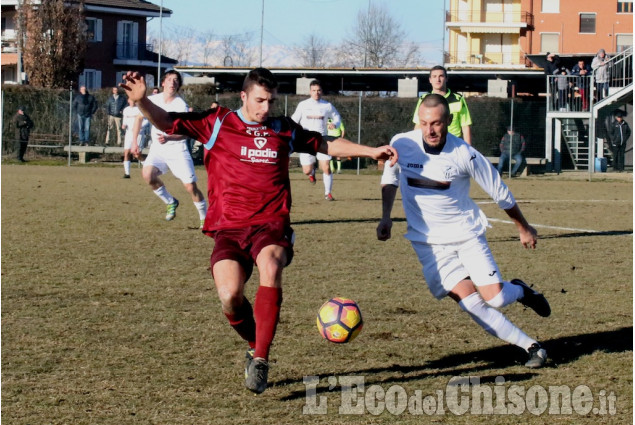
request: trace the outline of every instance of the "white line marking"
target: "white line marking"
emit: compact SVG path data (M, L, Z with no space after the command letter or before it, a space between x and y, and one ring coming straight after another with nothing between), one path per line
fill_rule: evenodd
M620 202L620 203L624 202L631 203L632 200L623 199L601 200L565 200L561 199L553 200L518 200L517 198L516 202L520 204L527 203L554 203L558 202L575 203L597 203L616 202ZM495 204L495 201L480 201L475 203L483 205L490 204Z
M571 231L589 233L598 233L601 231L587 229L573 228L554 226L534 224L530 224L536 228L541 228L557 230ZM508 220L497 219L488 217L488 221L509 224L514 224L512 221Z

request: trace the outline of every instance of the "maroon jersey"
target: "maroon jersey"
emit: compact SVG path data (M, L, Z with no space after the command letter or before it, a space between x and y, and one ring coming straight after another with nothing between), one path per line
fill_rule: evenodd
M243 119L241 112L220 107L204 113L170 113L175 125L166 133L186 135L203 143L205 148L204 162L208 175L208 208L203 231L212 232L222 229L232 229L279 220L289 224L290 220L291 196L289 174L289 156L293 151L315 154L322 141L320 133L305 130L288 117L270 118L263 123L250 122Z

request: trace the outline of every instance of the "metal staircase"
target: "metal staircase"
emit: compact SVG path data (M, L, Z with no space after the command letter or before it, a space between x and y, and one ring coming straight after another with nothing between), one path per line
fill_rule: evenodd
M575 170L595 171L595 157L613 157L610 151L601 139L597 140L596 135L605 138L603 128L595 128L599 125L604 125L604 117L611 116L615 109L623 108L625 104L632 104L633 94L633 47L626 50L610 58L609 71L609 95L596 103L594 97L595 78L596 70L587 81L578 76L562 74L547 77L547 122L545 140L545 154L550 170L560 172L562 155L568 155ZM597 117L602 117L601 123Z
M562 137L573 164L575 170L586 170L588 165L589 157L589 151L588 142L585 137L587 133L585 130L587 126L579 119L566 118L562 120Z

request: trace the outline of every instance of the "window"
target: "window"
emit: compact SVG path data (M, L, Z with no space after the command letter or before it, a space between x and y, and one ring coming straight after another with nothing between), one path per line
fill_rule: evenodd
M138 23L130 21L117 21L117 59L139 59L138 33Z
M580 26L579 33L590 33L594 34L596 31L596 13L580 13Z
M93 69L85 69L79 77L79 87L84 86L89 90L100 89L101 87L101 71Z
M559 3L560 5L560 0L542 0L542 5L541 12L544 13L558 13L560 12Z
M86 26L86 30L87 40L90 42L102 42L102 20L94 18L86 18L85 20Z
M620 13L633 13L633 1L623 0L618 0L617 3L617 12Z
M548 52L554 53L559 52L559 33L543 33L539 36L541 37L540 42L541 43L540 47L540 51L545 54Z
M619 52L626 50L628 48L633 46L633 35L631 34L616 34L616 51Z

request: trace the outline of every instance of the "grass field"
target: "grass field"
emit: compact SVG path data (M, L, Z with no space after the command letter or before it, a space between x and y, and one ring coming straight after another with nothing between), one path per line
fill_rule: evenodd
M321 181L312 187L299 172L293 171L295 258L284 274L284 301L271 359L270 388L258 397L245 390L242 374L245 346L223 317L208 269L213 241L197 231L198 215L179 182L167 176L167 186L182 202L174 222L164 222L164 206L144 184L135 168L131 180L123 180L121 166L41 166L2 165L2 419L4 424L342 424L346 423L531 424L602 424L633 423L633 251L632 180L605 179L591 182L560 176L540 176L516 179L509 183L529 221L536 226L541 238L537 251L522 250L513 226L505 222L506 216L477 188L473 194L493 223L487 237L505 278L520 277L543 291L550 301L553 315L545 320L518 304L505 308L506 315L529 334L544 342L551 358L547 368L536 370L524 368L525 354L485 333L450 300L435 301L427 290L411 245L403 238L405 223L402 208L396 204L393 239L384 243L376 241L375 230L380 212L378 174L335 176L333 203L324 202ZM314 324L317 308L333 295L355 298L364 313L365 328L356 340L345 346L322 341ZM452 387L475 406L474 388L504 393L503 405L509 407L512 391L520 389L525 396L507 415L440 411L431 399L445 399ZM553 414L541 404L553 386L567 387L576 396L588 386L590 399L570 414ZM364 380L365 388L351 403L345 376ZM452 377L479 377L482 387L448 386ZM425 409L404 408L398 396L413 400L424 396ZM303 377L318 376L317 398L311 398ZM339 407L362 406L361 414L340 414ZM590 409L608 407L615 396L612 414ZM248 284L249 298L253 297L257 275ZM204 170L197 170L203 187L206 180Z

